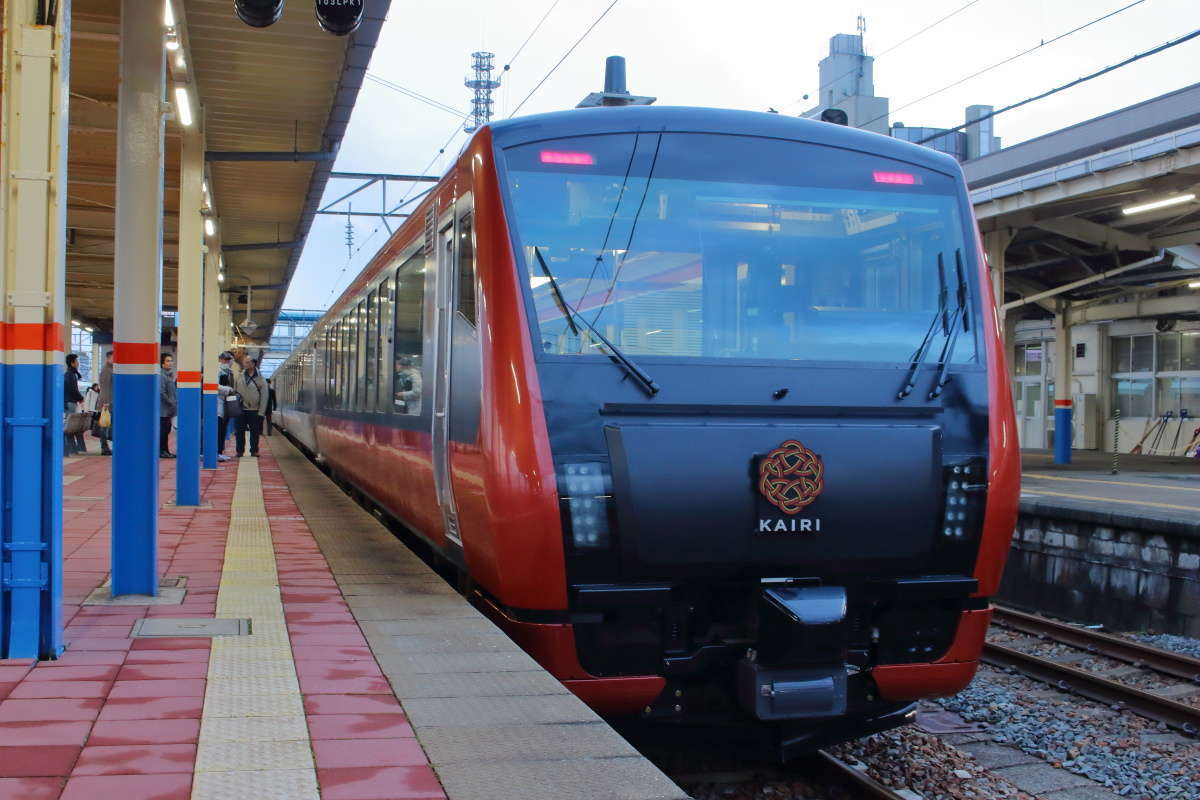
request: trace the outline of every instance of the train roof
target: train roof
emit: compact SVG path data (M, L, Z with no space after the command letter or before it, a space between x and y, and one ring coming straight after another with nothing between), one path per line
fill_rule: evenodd
M501 148L547 139L573 136L646 131L700 132L745 135L794 140L867 152L955 175L961 175L961 168L955 159L933 149L874 133L831 123L771 113L697 107L645 106L626 106L577 109L527 116L490 123L494 142Z

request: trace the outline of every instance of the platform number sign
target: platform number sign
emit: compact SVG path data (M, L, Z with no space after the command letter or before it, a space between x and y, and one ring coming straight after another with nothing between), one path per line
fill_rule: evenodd
M335 35L342 36L352 33L360 26L365 10L366 0L315 0L315 11L317 22L322 29ZM235 13L242 22L253 27L264 28L273 24L281 18L284 12L285 0L234 0Z

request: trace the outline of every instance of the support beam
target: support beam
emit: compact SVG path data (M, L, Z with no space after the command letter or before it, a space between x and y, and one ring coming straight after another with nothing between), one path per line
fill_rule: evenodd
M176 455L176 506L195 506L200 504L200 457L202 369L203 259L203 223L201 213L203 202L203 141L199 132L187 131L183 137L180 156L179 255L178 291L177 392L178 403Z
M312 152L290 151L207 151L204 158L208 162L331 162L336 159L337 150Z
M62 223L66 194L68 55L64 34L70 25L62 13L55 28L32 25L38 4L33 0L6 0L0 3L3 77L0 93L0 317L0 555L0 659L55 658L62 650L62 577L63 331L69 329L64 284L65 231Z
M391 180L403 182L422 182L437 183L442 179L438 176L426 175L379 173L337 172L330 172L330 178L354 179L363 180Z
M1146 251L1154 249L1149 239L1079 217L1037 221L1036 227L1064 236L1107 247L1128 250L1141 250Z
M121 0L120 80L118 104L116 257L115 261L114 440L113 474L121 478L113 481L112 520L112 595L156 595L158 588L157 546L159 461L158 456L159 386L158 355L161 324L163 200L163 149L164 55L160 15L147 13L142 0Z
M1166 251L1159 251L1155 255L1145 259L1098 273L1089 276L1021 299L1001 306L1001 310L1005 311L1050 298L1081 287L1101 281L1113 276L1137 269L1162 263Z
M220 315L221 301L218 280L218 273L222 258L220 248L214 243L209 246L204 262L204 339L202 351L203 367L203 397L202 406L203 428L202 439L203 465L205 469L215 469L218 464L218 426L217 417L219 397L218 390L219 369L218 358L223 349L222 343L226 338L222 336Z
M281 242L264 242L258 243L226 244L223 248L224 252L235 252L265 250L278 249L288 249L299 247L302 243L298 241L283 241Z
M1070 312L1070 320L1073 325L1110 320L1181 315L1200 315L1200 292L1187 292L1176 296L1146 298L1135 296L1124 302L1098 303L1081 308L1072 308Z
M1004 313L1006 258L1007 247L1015 236L1012 229L1004 228L983 234L986 255L992 282L993 292L1001 323L1003 323Z

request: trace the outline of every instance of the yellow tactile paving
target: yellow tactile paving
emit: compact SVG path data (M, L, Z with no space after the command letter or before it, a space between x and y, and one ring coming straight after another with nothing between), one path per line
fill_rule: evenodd
M285 797L289 800L319 800L318 786L300 690L286 626L268 520L263 500L260 474L255 459L240 460L221 580L218 592L216 615L222 618L250 618L250 636L213 638L191 799L195 800L224 800L235 797Z

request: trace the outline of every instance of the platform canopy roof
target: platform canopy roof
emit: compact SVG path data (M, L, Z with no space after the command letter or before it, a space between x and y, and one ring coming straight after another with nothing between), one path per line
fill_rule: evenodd
M1029 302L1026 310L1040 305L1048 314L1060 299L1073 303L1076 322L1133 316L1200 318L1200 293L1188 284L1200 281L1200 83L992 153L963 165L981 230L1011 235L1006 254L1005 284L1009 303Z
M264 29L249 28L235 16L232 0L173 0L172 6L179 49L166 50L168 99L174 85L189 84L199 101L207 150L205 172L215 232L209 243L223 246L225 297L232 301L235 321L245 318L245 286L254 286L250 339L266 339L272 329L347 125L391 0L373 0L366 4L366 17L355 34L339 38L320 30L314 16L314 0L290 0L281 20ZM76 0L72 3L67 214L67 294L74 319L102 330L112 330L115 228L117 101L120 67L120 0ZM163 304L167 311L176 307L180 121L168 119L165 149ZM166 16L165 0L146 0L147 11Z

